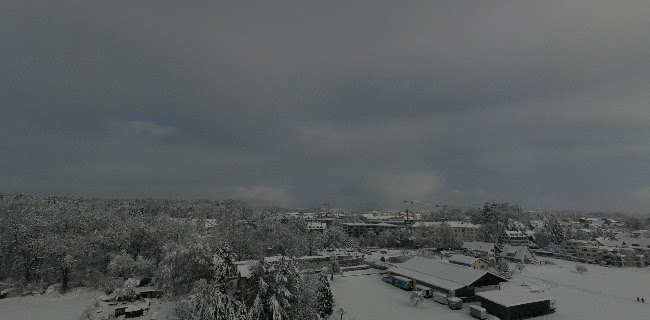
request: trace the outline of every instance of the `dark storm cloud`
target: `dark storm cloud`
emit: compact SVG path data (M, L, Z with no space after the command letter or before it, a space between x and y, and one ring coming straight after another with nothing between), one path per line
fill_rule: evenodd
M400 208L408 198L471 204L487 200L515 201L531 208L565 208L647 210L650 162L650 78L648 2L628 1L460 2L327 1L323 2L240 2L112 1L8 2L0 9L0 152L0 191L91 196L139 196L213 198L235 197L258 203L308 206L331 202L334 206Z

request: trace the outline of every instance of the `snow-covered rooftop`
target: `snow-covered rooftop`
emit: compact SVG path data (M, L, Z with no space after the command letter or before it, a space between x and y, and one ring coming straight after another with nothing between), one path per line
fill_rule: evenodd
M528 290L516 288L511 288L507 289L487 291L478 293L475 295L496 303L500 305L509 307L512 306L553 299L552 297L545 293L535 293Z
M453 228L479 228L479 225L474 224L467 222L457 221L435 222L428 222L424 221L426 222L417 222L413 223L412 227L425 227L434 226L438 227L445 223L449 225Z
M447 260L451 262L454 262L463 264L470 265L477 261L478 260L482 260L482 259L464 255L459 254L449 257Z
M504 257L513 258L519 260L523 259L528 248L527 246L514 246L506 244L505 243L502 247L503 252L502 250L501 256Z
M489 272L481 271L449 263L444 261L428 259L416 256L400 265L389 268L389 272L416 279L416 280L440 287L449 290L455 290L470 285Z
M467 250L483 252L488 252L497 246L494 246L496 245L492 243L478 242L464 242L462 246L462 249L467 249Z

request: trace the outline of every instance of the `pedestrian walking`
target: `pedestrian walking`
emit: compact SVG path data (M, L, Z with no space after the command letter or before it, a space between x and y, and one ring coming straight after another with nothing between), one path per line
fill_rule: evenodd
M645 304L645 302L644 298L641 298L643 304L644 302Z
M637 298L637 302L640 302L640 298L638 296Z

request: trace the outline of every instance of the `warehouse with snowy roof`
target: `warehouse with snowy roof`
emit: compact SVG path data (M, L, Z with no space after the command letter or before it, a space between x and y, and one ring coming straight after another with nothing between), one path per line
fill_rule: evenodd
M524 319L549 314L556 311L555 300L544 293L536 293L521 289L510 289L504 290L476 293L476 295L480 301L482 306L487 312L504 320L513 320Z
M417 256L397 266L390 267L388 270L392 276L399 276L411 279L417 284L429 287L436 291L444 293L449 297L472 297L478 292L493 290L498 290L502 282L507 282L507 280L493 273L486 271L477 270L463 266L454 264L444 261L429 259Z

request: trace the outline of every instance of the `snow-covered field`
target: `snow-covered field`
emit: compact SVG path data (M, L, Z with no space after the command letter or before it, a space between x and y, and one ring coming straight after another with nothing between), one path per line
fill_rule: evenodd
M594 265L587 265L588 271L582 275L575 271L575 262L551 259L556 265L539 266L529 265L521 272L516 274L510 283L503 285L503 290L524 285L533 290L544 291L556 299L557 313L535 318L540 320L573 319L577 320L610 319L650 319L650 301L643 304L636 301L637 296L650 300L650 270L645 269L629 268L607 268ZM371 275L355 275L347 273L335 278L332 287L338 309L342 305L347 313L343 319L369 320L374 319L457 319L471 319L467 306L462 310L454 311L429 299L415 307L409 301L410 292L399 289L381 281L382 275L376 273Z
M57 293L34 296L19 297L0 300L0 320L76 320L88 306L92 305L93 298L97 296L98 292L79 290L82 292L74 292L63 295ZM167 319L172 307L172 302L162 302L157 299L152 299L152 309L161 320ZM150 319L152 315L149 315L133 319ZM105 310L103 313L97 315L109 315Z
M536 289L544 290L556 299L557 313L537 318L546 320L561 319L650 319L650 302L640 303L636 301L636 297L644 297L646 301L650 299L650 270L638 268L608 268L595 265L587 265L588 271L582 274L575 271L576 262L552 259L548 259L555 262L556 266L528 266L508 284L503 286L505 291L510 286L527 285Z
M73 320L78 319L84 309L91 304L92 299L97 295L97 292L74 292L63 295L59 294L49 294L34 296L19 297L0 300L0 320L19 320L23 319L36 320Z

